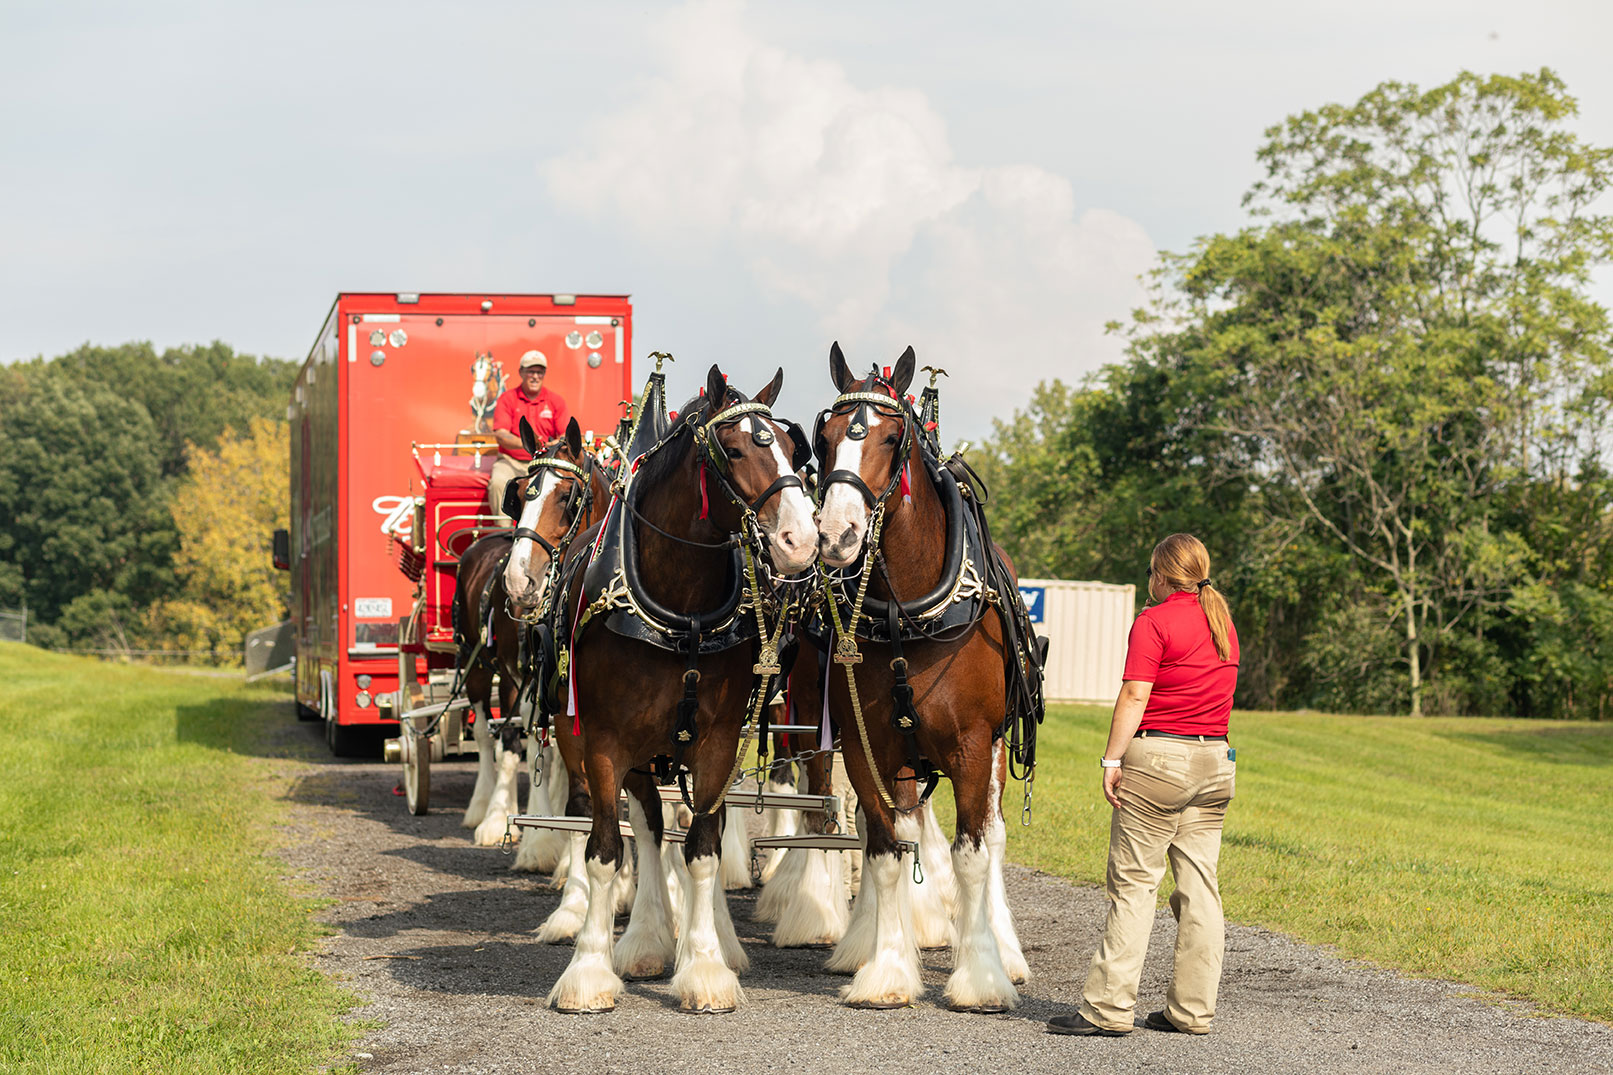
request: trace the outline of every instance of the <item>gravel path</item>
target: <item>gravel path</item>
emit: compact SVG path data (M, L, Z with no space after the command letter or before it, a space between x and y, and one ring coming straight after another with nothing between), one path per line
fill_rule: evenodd
M1205 1072L1562 1073L1613 1072L1613 1027L1551 1016L1452 983L1405 979L1256 928L1228 926L1226 965L1215 1032L1199 1039L1139 1030L1122 1039L1069 1038L1045 1034L1044 1021L1071 1009L1103 922L1102 891L1013 866L1007 890L1033 974L1018 1010L1002 1016L959 1015L937 1006L948 968L947 952L923 953L926 996L913 1008L891 1012L852 1011L836 1004L835 991L846 979L822 971L823 951L775 950L748 917L754 893L730 893L734 922L753 962L743 981L750 1006L731 1016L680 1015L664 980L632 983L614 1014L568 1017L546 1010L543 998L570 958L570 946L540 946L529 935L559 901L539 877L509 871L512 858L473 846L457 823L474 781L474 763L457 761L433 767L433 813L415 819L395 794L396 767L336 762L324 757L317 724L287 730L284 769L294 809L284 856L298 873L337 903L322 916L335 930L316 957L319 967L348 983L365 1002L352 1017L379 1023L352 1052L365 1073L624 1072L646 1073L851 1072ZM1162 1004L1175 923L1165 913L1157 920L1138 1015Z

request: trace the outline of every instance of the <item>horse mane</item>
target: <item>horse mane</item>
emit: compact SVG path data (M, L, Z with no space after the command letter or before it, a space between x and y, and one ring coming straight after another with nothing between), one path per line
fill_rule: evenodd
M685 402L677 411L678 417L661 440L645 456L634 481L643 483L643 488L653 488L668 476L682 462L685 452L672 450L674 443L681 438L692 438L695 427L691 419L693 415L705 416L707 399L704 394L699 394ZM750 398L737 389L729 388L730 396L738 397L738 402L748 402Z

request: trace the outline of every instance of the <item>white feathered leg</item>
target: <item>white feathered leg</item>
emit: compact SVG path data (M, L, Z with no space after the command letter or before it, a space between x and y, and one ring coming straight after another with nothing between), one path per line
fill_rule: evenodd
M726 891L718 884L713 891L713 920L720 947L725 963L737 973L746 973L750 966L749 958L737 936L728 905Z
M685 916L687 892L689 878L684 856L684 844L667 841L662 846L662 865L667 889L668 903L675 937L680 933ZM680 822L679 811L670 804L663 804L663 831L674 828L686 828Z
M583 917L590 903L590 880L582 867L588 833L570 833L569 862L579 867L568 871L559 905L535 932L537 940L543 943L557 943L575 938L582 925ZM604 890L600 897L603 906L610 912L614 911L613 875L604 882Z
M723 887L727 890L751 889L754 883L750 867L751 850L745 809L735 806L727 806L720 858Z
M865 856L863 889L877 888L878 896L874 910L875 924L875 944L872 956L856 973L851 982L841 990L841 999L850 1006L886 1008L906 1006L923 993L918 953L910 926L910 913L899 882L901 873L911 864L904 864L902 855Z
M1019 941L1011 910L1006 899L1004 868L1006 852L1006 824L1001 809L1001 788L996 775L1000 770L993 768L992 818L988 827L986 843L990 854L990 865L987 881L987 914L1005 970L1011 982L1021 985L1029 981L1030 971ZM999 740L997 751L1005 749Z
M476 827L474 841L477 846L499 846L509 829L509 817L518 811L519 776L521 768L521 759L518 751L506 749L495 739L496 775L492 794L488 800L483 819Z
M624 978L636 979L660 977L675 956L675 941L667 898L667 888L662 870L662 857L658 853L642 807L638 800L629 795L629 819L633 829L639 872L636 895L629 922L615 949L615 970Z
M797 834L800 830L801 812L794 809L768 810L765 832L770 836L785 836ZM785 848L774 848L766 851L760 877L761 883L766 886L775 875L787 853ZM769 912L763 906L768 894L764 887L752 916L754 920L771 922L777 920L776 908ZM770 775L765 790L769 793L793 793L797 790L796 786L787 780L775 779Z
M677 945L677 970L670 984L684 1011L699 1012L732 1011L744 1003L744 995L735 972L725 962L717 929L716 900L725 896L718 880L719 864L716 855L703 855L687 865L690 878L685 921Z
M855 835L861 834L862 818L855 791L845 773L843 765L835 768L832 787L841 804L838 819L841 831ZM848 899L854 899L860 889L863 849L845 852L845 873Z
M914 814L897 814L895 829L898 838L918 842L922 883L914 884L910 871L904 874L901 884L909 890L913 911L914 937L919 948L943 948L951 944L953 919L956 913L956 886L948 845L935 820L930 804L927 800Z
M617 995L625 986L612 967L613 918L612 913L612 887L615 871L610 864L590 859L586 864L589 891L585 926L579 934L573 956L565 970L548 995L548 1004L561 1012L585 1012L608 1011L615 1007Z
M843 852L792 847L784 864L763 894L776 893L777 923L772 942L776 947L793 947L827 945L838 943L845 933L849 918L843 874ZM816 835L824 830L823 814L811 814L804 819L807 832Z
M540 750L534 737L528 737L528 758L541 759L534 764L533 771L539 778L530 780L527 813L536 816L551 816L562 811L568 795L568 783L565 769L553 742ZM523 872L540 872L553 870L565 853L567 845L566 834L561 830L528 828L524 830L512 869Z
M826 969L833 973L854 974L872 958L875 946L878 897L877 887L870 883L859 884L851 909L849 921L842 937L826 963ZM859 830L859 837L865 849L866 843Z
M490 710L486 704L479 703L475 706L476 714L473 729L473 736L477 747L478 759L477 776L469 804L461 822L461 827L475 829L484 819L496 780L494 742L489 728Z
M624 863L615 880L613 888L615 900L614 914L618 916L628 914L633 906L636 894L636 873L634 848L624 855Z
M965 838L960 846L955 846L952 855L958 886L958 915L955 926L954 969L945 988L946 1003L954 1009L993 1012L1004 1011L1017 1005L1018 995L1003 965L989 919L987 893L991 854L986 844L973 845Z

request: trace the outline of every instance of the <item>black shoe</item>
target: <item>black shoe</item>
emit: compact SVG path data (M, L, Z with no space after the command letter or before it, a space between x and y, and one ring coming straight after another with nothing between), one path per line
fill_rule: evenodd
M1048 1022L1047 1028L1050 1033L1070 1035L1120 1037L1128 1032L1101 1028L1090 1022L1077 1012L1069 1015L1055 1017Z
M1173 1033L1189 1033L1176 1026L1168 1017L1163 1009L1149 1013L1144 1022L1144 1026L1149 1029L1162 1032Z

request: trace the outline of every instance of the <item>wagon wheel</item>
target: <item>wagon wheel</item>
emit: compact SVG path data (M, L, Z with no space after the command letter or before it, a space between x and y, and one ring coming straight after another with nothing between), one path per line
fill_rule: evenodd
M425 815L429 810L431 743L421 732L429 718L415 718L410 722L415 731L403 730L401 755L403 770L403 784L407 806L411 815Z
M400 755L406 803L410 813L417 816L429 811L431 750L429 741L420 735L429 724L430 717L403 718L403 714L424 704L425 698L418 676L417 654L407 651L399 644L399 687L396 704L400 720ZM413 642L410 619L400 620L400 643Z

